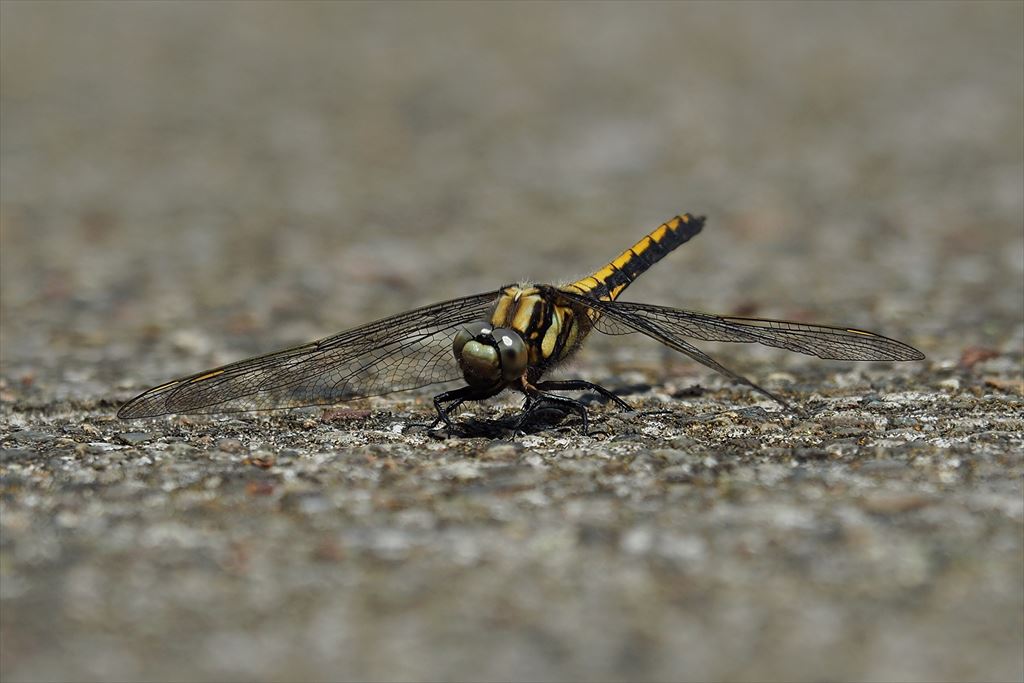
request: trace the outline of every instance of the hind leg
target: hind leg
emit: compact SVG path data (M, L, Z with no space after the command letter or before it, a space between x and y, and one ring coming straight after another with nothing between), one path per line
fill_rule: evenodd
M552 381L545 381L534 385L536 389L543 391L589 390L594 391L612 401L623 410L632 411L633 407L628 403L620 398L611 391L599 385L583 380L556 380Z

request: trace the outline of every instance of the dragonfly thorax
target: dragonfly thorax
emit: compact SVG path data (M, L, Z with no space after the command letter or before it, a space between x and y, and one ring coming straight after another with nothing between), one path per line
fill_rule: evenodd
M453 352L465 379L468 384L475 387L490 387L514 381L523 375L526 370L528 357L526 346L521 337L516 331L506 328L494 328L490 322L478 321L461 326L453 341Z

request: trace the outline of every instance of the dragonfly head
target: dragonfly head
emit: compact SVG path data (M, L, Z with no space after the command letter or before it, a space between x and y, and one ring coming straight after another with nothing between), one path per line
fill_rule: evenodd
M502 381L511 382L523 375L527 367L528 355L525 343L516 331L505 328L494 328L489 322L480 321L463 325L454 338L453 347L454 355L468 384L479 387L492 386Z

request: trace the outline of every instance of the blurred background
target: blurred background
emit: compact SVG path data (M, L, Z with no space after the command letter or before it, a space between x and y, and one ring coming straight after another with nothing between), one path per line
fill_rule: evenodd
M706 231L634 284L625 298L712 311L850 324L896 336L926 351L930 362L890 371L925 384L931 369L954 366L971 347L1021 362L1024 295L1024 6L1020 3L736 3L620 4L12 2L0 4L0 393L7 431L58 405L107 414L132 393L181 373L330 334L370 319L523 279L560 282L588 273L677 212L708 215ZM92 601L90 568L42 557L41 583L7 590L0 659L5 680L182 676L200 679L518 677L791 678L806 675L792 653L746 622L739 607L681 639L700 645L684 663L675 639L645 641L610 663L571 634L581 621L609 616L598 594L574 604L562 623L513 639L515 647L485 640L432 642L429 630L393 633L408 649L364 646L348 671L325 638L307 658L289 660L272 634L258 645L203 620L199 630L144 629L145 591L136 585L132 605ZM936 651L894 641L827 644L844 679L1015 677L1024 666L1007 642L1020 620L1007 613L1001 638L976 629L969 658L943 657L945 645L965 645L962 631L929 630ZM802 373L808 359L730 348L723 358L761 378L777 368ZM584 367L640 353L617 345L582 357ZM39 642L55 630L40 605L60 613L60 646ZM255 591L243 598L260 620L273 620ZM312 638L322 630L300 609L301 632ZM717 649L715 635L732 632L740 641ZM797 620L806 638L828 626ZM258 658L258 651L279 653L273 664ZM413 611L416 597L393 598ZM491 667L469 664L487 653Z

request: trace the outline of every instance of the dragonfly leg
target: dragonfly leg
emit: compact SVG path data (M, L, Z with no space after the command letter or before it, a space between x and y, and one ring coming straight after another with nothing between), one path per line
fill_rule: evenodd
M539 383L535 386L540 389L567 390L592 390L611 400L623 410L631 412L637 409L612 392L602 386L581 380L566 380L564 381L547 381ZM643 410L637 414L647 416L665 415L674 413L670 410Z
M513 426L513 438L521 434L526 434L523 430L523 425L536 413L544 406L548 396L540 392L535 392L532 394L527 394L521 409L521 411ZM571 408L574 412L578 412L575 408ZM548 402L549 404L554 402Z
M536 407L537 402L534 397L527 394L524 401L520 414L513 426L512 432L513 438L522 433L522 426L526 420Z
M541 382L535 385L537 389L544 391L585 390L592 390L612 401L622 409L628 411L635 410L632 406L611 391L599 385L583 380L556 380Z
M457 389L441 393L434 397L433 403L437 412L437 417L427 428L432 430L442 423L450 430L454 430L455 426L451 420L451 414L466 401L487 399L497 394L497 391L482 391L466 385ZM450 404L445 407L445 403Z
M574 399L540 390L539 387L550 384L546 382L538 385L530 386L524 390L527 392L527 400L524 406L524 412L517 421L515 430L519 429L523 423L536 408L540 404L547 403L565 407L567 409L580 415L582 422L582 431L585 436L588 432L589 426L588 414L586 407L582 402Z

